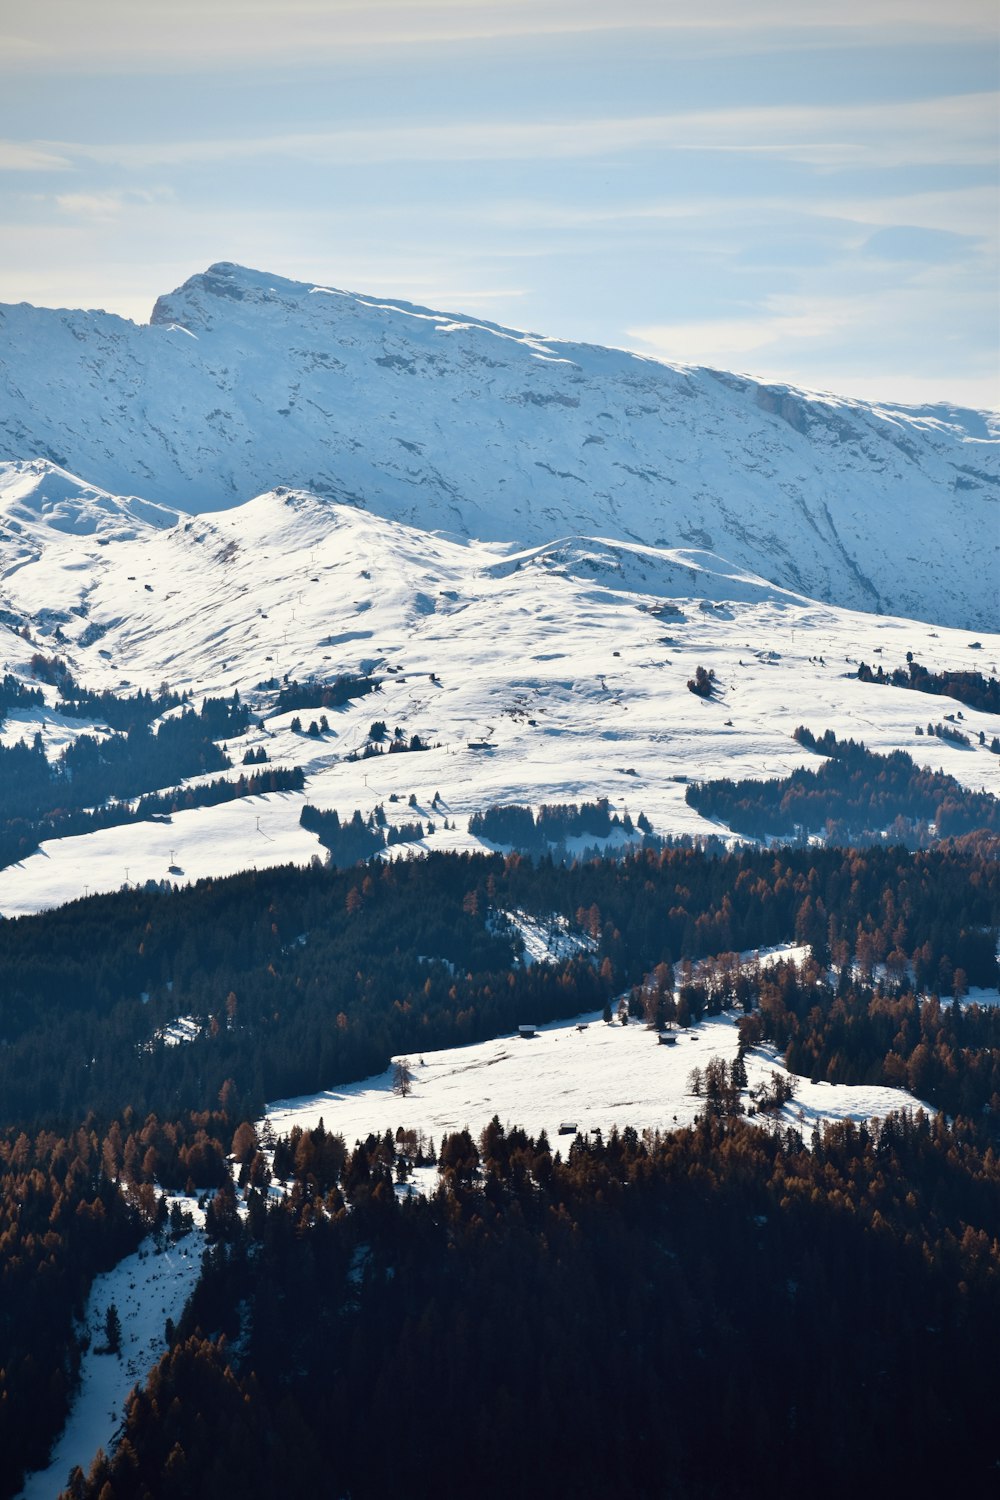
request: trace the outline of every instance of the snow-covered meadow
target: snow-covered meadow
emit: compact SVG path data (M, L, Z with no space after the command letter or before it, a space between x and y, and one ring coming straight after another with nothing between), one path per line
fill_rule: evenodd
M607 1134L613 1126L666 1131L692 1123L705 1106L704 1096L692 1092L691 1075L715 1057L734 1060L739 1042L733 1016L707 1018L665 1045L640 1022L606 1024L599 1012L538 1028L531 1039L517 1035L397 1060L381 1075L302 1098L277 1101L268 1107L265 1119L278 1136L295 1126L311 1130L322 1120L326 1129L343 1134L347 1143L402 1126L435 1138L467 1127L475 1138L493 1116L537 1134L544 1129L555 1148L561 1126ZM897 1109L930 1108L904 1091L874 1086L837 1086L794 1077L794 1098L780 1110L757 1117L800 1130L808 1141L813 1127L824 1121L881 1117ZM745 1055L748 1090L769 1080L772 1072L790 1078L774 1048L761 1045ZM397 1061L405 1061L412 1082L406 1096L394 1091Z

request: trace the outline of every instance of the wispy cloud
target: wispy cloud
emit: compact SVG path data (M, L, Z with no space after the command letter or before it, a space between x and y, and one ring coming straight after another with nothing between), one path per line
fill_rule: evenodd
M405 124L247 137L102 144L51 143L49 147L103 164L135 169L285 156L324 164L360 165L380 162L529 160L610 156L633 150L707 151L776 156L824 168L852 165L885 168L910 164L991 165L995 158L995 128L998 94L979 92L888 105L767 106L613 118L577 118L560 121L456 120L443 124Z
M871 226L888 227L907 225L929 229L955 230L996 240L1000 231L998 220L996 187L991 183L972 187L963 186L902 194L881 194L870 197L831 197L813 201L810 206L813 211Z
M780 306L771 311L740 318L706 319L641 326L627 330L627 335L640 349L680 363L715 364L729 367L742 364L745 356L767 351L783 350L789 343L822 339L843 326L844 306L834 303L795 312L780 310Z
M469 43L639 30L785 39L791 33L833 32L841 40L905 28L907 36L991 35L994 21L984 0L955 0L945 9L935 0L756 0L701 0L697 7L686 0L589 0L328 0L214 0L210 6L196 0L94 0L36 0L15 19L9 16L0 56L23 67L103 71L122 69L158 71L235 68L257 61L317 61L357 51Z
M815 288L768 296L748 315L634 326L626 334L627 347L672 362L741 370L758 379L817 388L816 371L825 370L824 388L844 391L870 399L904 401L957 400L992 409L1000 408L1000 382L995 347L987 343L976 348L968 332L979 314L981 300L974 288L964 295L949 294L947 281L934 268L908 282L826 294ZM966 353L960 370L948 361L948 341Z
M996 190L992 183L913 193L831 196L821 180L812 192L799 191L794 197L786 194L696 194L613 203L603 201L563 203L525 199L492 199L474 204L478 221L506 230L578 230L611 225L633 230L641 224L666 224L704 226L724 232L725 226L757 222L772 226L790 221L839 221L845 226L855 226L861 235L880 228L910 227L938 231L947 231L988 240L1000 238ZM453 211L443 204L439 213L468 216L468 205Z
M35 144L0 139L0 171L37 172L64 171L71 168L72 164L70 157Z
M89 192L78 191L54 195L54 204L60 213L74 219L99 223L108 223L119 220L130 211L160 204L171 199L173 195L167 188L137 190Z

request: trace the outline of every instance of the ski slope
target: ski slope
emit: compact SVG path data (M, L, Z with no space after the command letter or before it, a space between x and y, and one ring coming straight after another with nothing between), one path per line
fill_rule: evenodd
M83 685L128 693L168 685L195 696L240 693L255 711L250 732L227 745L238 777L246 750L264 748L272 766L301 766L306 789L181 812L169 824L148 822L50 842L18 866L0 871L0 913L12 916L127 883L203 877L323 856L316 838L298 825L304 802L348 815L383 804L390 822L423 821L425 848L471 848L469 814L494 802L574 802L607 796L616 809L645 814L661 835L720 832L684 802L687 781L716 776L781 776L812 759L791 737L798 724L864 740L875 752L904 748L922 765L947 771L968 787L1000 792L1000 758L989 751L997 719L942 698L857 681L858 661L900 666L909 650L927 667L997 671L1000 637L840 609L778 587L703 550L655 548L584 536L519 550L439 536L295 490L268 492L234 511L193 518L136 515L125 500L98 494L47 464L0 470L0 635L2 667L28 679L33 652L62 656ZM306 731L321 712L276 713L273 680L328 681L343 673L370 673L379 691L327 712L328 731L313 737ZM12 713L3 732L5 743L40 732L51 755L71 736L100 727L57 714L54 688L43 710ZM376 719L421 737L427 751L352 761ZM968 748L915 733L949 713L972 742ZM707 702L686 689L699 664L715 672L720 691Z

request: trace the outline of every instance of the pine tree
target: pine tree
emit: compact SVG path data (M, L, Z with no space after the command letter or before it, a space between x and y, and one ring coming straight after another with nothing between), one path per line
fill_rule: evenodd
M106 1351L110 1354L120 1355L121 1343L121 1326L119 1314L116 1305L112 1302L108 1307L105 1319L105 1329Z

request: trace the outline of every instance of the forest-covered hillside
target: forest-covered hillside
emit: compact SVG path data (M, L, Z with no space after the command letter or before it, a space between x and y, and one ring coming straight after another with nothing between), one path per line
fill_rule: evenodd
M997 1321L996 1150L1000 1135L1000 1009L960 1002L971 986L996 986L1000 875L993 843L983 837L929 850L640 848L623 859L564 864L512 855L445 855L352 867L279 868L185 887L100 895L0 926L0 1288L0 1495L15 1495L23 1466L38 1466L65 1416L81 1351L79 1319L91 1280L149 1233L184 1234L163 1190L208 1194L207 1233L213 1247L189 1313L128 1419L113 1459L73 1478L73 1497L186 1496L290 1493L389 1494L422 1434L424 1467L409 1486L418 1494L509 1493L513 1464L531 1469L521 1494L549 1493L563 1481L586 1495L613 1469L625 1495L729 1493L784 1434L784 1460L768 1492L799 1493L832 1411L841 1432L811 1493L855 1477L878 1450L871 1400L898 1431L914 1472L935 1473L937 1445L979 1421L954 1362L980 1359ZM392 1056L445 1047L613 1005L660 1025L698 1026L703 1015L733 1014L741 1049L771 1040L806 1077L904 1088L942 1111L937 1121L782 1138L732 1075L705 1081L702 1127L660 1139L582 1137L562 1151L500 1123L480 1142L459 1130L438 1145L441 1192L399 1207L393 1187L434 1149L405 1133L355 1143L315 1130L275 1143L256 1124L265 1102L383 1070ZM511 912L559 919L588 938L573 956L529 965ZM736 961L737 953L794 940L812 957L765 968ZM718 1420L735 1436L726 1458L704 1465ZM980 1427L967 1454L983 1473L990 1443ZM400 1393L435 1390L431 1416ZM774 1398L751 1399L765 1370ZM273 1196L275 1174L286 1176L290 1196Z
M967 1485L990 1486L998 1452L989 1382L969 1377L990 1367L1000 1330L995 1211L1000 1185L994 1153L983 1155L970 1128L896 1117L872 1128L830 1127L807 1146L798 1137L709 1119L667 1137L612 1133L607 1141L575 1139L566 1154L495 1119L477 1143L462 1131L441 1142L442 1185L434 1197L398 1203L393 1191L393 1140L359 1143L326 1185L302 1150L289 1198L224 1226L174 1344L130 1403L115 1457L74 1476L65 1494L73 1500L143 1500L149 1496L354 1495L602 1497L840 1496L877 1485L892 1494L929 1495L949 1486L957 1463Z
M527 1016L540 1022L596 1009L658 964L763 947L797 938L843 963L856 958L863 975L888 960L897 978L912 971L921 988L950 993L957 971L967 986L995 984L1000 877L994 857L973 847L908 854L904 849L743 850L717 857L692 849L643 850L621 861L593 861L567 868L514 856L438 855L345 870L289 867L173 889L89 897L49 913L0 924L0 964L6 979L0 999L0 1123L68 1128L92 1110L111 1118L126 1104L160 1113L213 1107L224 1082L232 1078L245 1114L259 1114L265 1102L382 1070L392 1055L473 1041L514 1029ZM580 956L552 965L520 966L517 937L487 920L491 911L515 910L568 917L598 941L596 964ZM171 1047L157 1037L178 1016L196 1018L198 1036L187 1046Z

